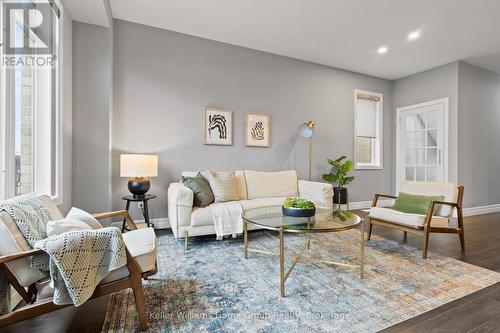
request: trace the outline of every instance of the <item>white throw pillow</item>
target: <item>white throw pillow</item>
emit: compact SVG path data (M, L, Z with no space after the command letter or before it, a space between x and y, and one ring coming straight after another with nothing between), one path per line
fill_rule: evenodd
M215 203L225 202L230 201L238 201L239 199L237 188L237 183L234 170L233 172L216 172L210 171L209 183L215 198Z
M47 237L59 235L66 232L73 231L94 230L88 224L82 221L75 219L66 218L59 220L53 221L49 221L46 226Z
M78 220L84 222L93 229L101 229L102 225L90 214L85 211L75 207L73 207L69 212L66 217L67 218L73 220Z

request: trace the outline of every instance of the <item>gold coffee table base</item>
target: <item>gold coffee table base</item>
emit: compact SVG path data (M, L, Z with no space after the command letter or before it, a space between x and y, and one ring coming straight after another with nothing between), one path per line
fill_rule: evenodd
M278 229L272 228L265 228L269 230L274 230L279 232L279 253L258 249L248 248L248 225L249 221L244 220L243 226L244 236L243 234L244 244L244 258L248 260L248 252L260 253L270 255L279 256L280 260L280 296L285 298L285 283L296 265L301 260L345 267L359 269L361 279L364 279L364 221L361 221L360 244L360 264L355 264L344 262L338 262L307 256L304 255L305 250L310 249L311 237L311 233L322 233L314 230L308 231L301 231L301 233L307 233L306 241L298 253L291 253L296 256L291 265L285 273L285 240L284 236L285 232L299 232L296 230L287 230L282 227Z

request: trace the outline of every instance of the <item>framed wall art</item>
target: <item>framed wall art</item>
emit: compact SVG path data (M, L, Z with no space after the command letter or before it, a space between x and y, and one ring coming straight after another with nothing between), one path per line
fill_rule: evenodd
M204 144L209 145L232 145L232 138L233 134L232 127L232 110L219 108L214 108L206 107L203 112L204 130Z
M252 147L271 147L271 118L268 114L264 113L245 113L245 146Z

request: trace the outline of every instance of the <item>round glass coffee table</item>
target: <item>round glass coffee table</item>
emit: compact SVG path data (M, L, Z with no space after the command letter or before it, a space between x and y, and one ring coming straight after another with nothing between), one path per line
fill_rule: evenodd
M280 293L281 297L285 297L285 282L297 263L301 260L310 261L359 269L360 273L360 278L364 279L364 222L362 218L352 212L332 209L317 209L315 217L303 218L285 216L281 211L281 206L273 206L246 210L243 215L244 245L244 258L248 259L248 252L253 252L274 255L279 255L280 261ZM359 264L343 262L336 262L307 256L303 255L306 250L310 249L311 238L311 234L318 233L326 233L341 232L353 229L359 227L361 228L360 237L360 251ZM260 228L279 232L279 253L272 252L248 247L248 225L254 225ZM306 234L306 239L304 244L299 251L295 253L295 257L291 265L285 273L285 233L302 233Z

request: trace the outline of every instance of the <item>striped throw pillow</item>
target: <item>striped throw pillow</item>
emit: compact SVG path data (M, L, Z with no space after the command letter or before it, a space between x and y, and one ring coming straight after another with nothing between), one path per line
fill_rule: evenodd
M236 181L235 172L218 172L210 171L209 183L215 198L215 203L230 201L235 201L239 200Z

